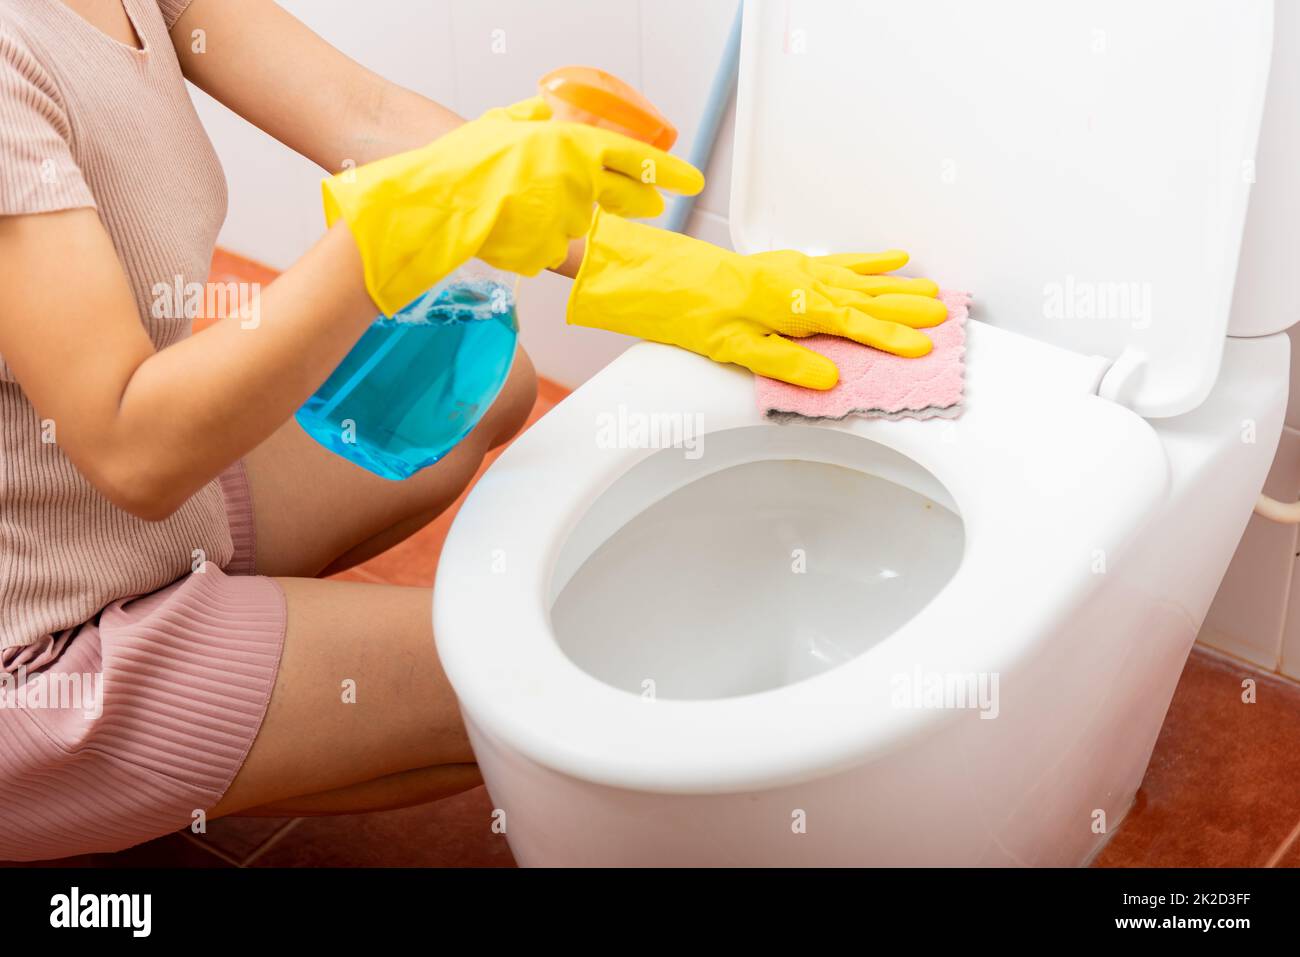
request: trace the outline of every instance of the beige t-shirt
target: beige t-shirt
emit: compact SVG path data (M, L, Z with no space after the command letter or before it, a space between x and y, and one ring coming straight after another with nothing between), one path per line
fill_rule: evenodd
M206 282L216 237L226 211L226 187L220 163L192 105L167 31L191 0L122 0L144 47L140 50L109 37L59 0L0 0L0 216L93 206L111 238L136 300L140 319L159 350L191 334L190 321L165 306L155 308L156 286ZM152 592L187 574L200 559L224 565L232 558L233 547L218 482L210 482L164 522L146 522L114 506L78 472L57 445L58 423L43 423L0 357L0 651L24 645L87 620L115 599ZM67 282L77 283L78 262L65 262ZM235 415L239 396L229 397Z

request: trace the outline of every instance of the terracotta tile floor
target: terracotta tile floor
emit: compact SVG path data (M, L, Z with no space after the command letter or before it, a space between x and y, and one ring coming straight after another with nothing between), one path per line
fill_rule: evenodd
M1300 866L1300 686L1260 672L1240 662L1199 650L1194 651L1182 676L1135 805L1096 861L1097 866L1243 867L1256 866ZM1245 679L1254 679L1255 703L1243 702Z
M1100 866L1300 866L1300 687L1199 649L1191 653L1136 804L1096 862ZM93 855L58 863L99 867L172 866L509 866L514 863L504 839L490 831L491 801L482 787L433 804L399 811L330 818L288 819L227 818L210 823L207 835L175 834L117 854ZM439 551L459 503L410 540L343 576L359 580L431 585ZM274 272L220 251L213 264L214 279L270 282ZM544 382L530 424L562 398L563 389ZM1256 704L1242 703L1242 682L1249 677L1256 683Z

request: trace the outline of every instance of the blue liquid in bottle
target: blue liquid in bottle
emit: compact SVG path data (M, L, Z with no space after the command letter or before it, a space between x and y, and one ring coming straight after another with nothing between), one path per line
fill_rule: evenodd
M378 317L318 391L296 412L297 421L321 445L384 478L401 480L438 461L476 425L503 387L513 362L518 330L514 299L511 289L495 280L451 278L405 307L392 318Z

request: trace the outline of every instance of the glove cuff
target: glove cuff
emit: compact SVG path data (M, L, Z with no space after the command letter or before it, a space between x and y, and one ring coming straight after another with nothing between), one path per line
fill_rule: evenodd
M638 275L649 261L663 254L673 241L686 238L671 232L627 220L597 207L586 236L584 256L573 283L566 310L566 322L569 324L645 336L644 331L625 328L626 322L657 318L637 310L637 297L628 294L643 285L648 291L663 287L664 276Z
M341 219L345 222L357 246L363 266L365 288L381 313L389 317L416 299L470 257L470 252L458 244L429 242L409 244L410 252L400 255L407 245L391 242L393 235L406 231L400 221L402 203L392 186L404 166L412 166L413 156L404 153L390 157L322 180L322 201L327 228ZM421 232L454 235L467 230L457 228L452 221L456 218L452 210L443 210L444 227L436 230L426 222L421 223Z

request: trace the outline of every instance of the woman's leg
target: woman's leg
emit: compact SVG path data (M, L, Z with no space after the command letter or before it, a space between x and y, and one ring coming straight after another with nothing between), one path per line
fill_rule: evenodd
M322 449L291 421L244 460L255 508L256 572L278 577L287 597L287 631L279 674L262 728L233 784L210 816L238 813L296 815L390 809L432 800L480 784L454 695L438 662L432 635L430 590L301 578L340 569L386 550L428 523L457 498L479 468L486 453L518 433L534 403L536 382L531 364L521 350L505 388L479 426L442 461L401 483L383 480Z
M431 625L431 593L429 589L287 577L279 580L287 600L287 633L276 684L261 729L243 765L212 817L254 809L285 814L374 810L434 799L479 783L473 761L456 700L435 653ZM418 769L446 769L446 775L405 776ZM333 792L359 787L355 795Z
M331 791L266 804L235 813L240 816L284 817L323 816L393 810L436 801L479 785L483 781L476 764L458 764L410 770Z

